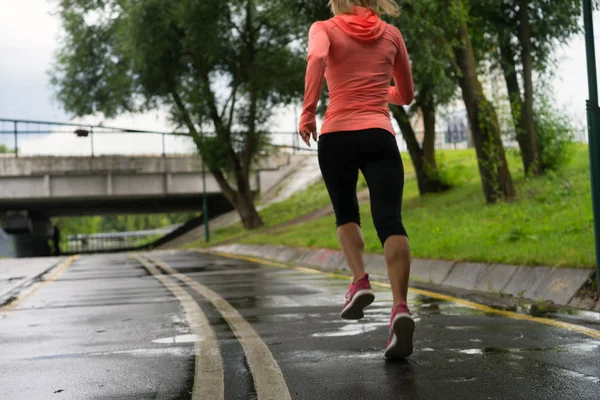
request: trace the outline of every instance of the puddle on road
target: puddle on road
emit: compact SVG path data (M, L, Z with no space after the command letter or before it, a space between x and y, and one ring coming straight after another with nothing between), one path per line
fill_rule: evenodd
M574 309L562 308L560 306L541 304L543 305L535 304L526 304L518 308L520 312L534 316L545 317L576 317L578 316L587 319L598 321L600 322L600 313L594 311Z
M387 323L383 322L365 323L360 323L355 323L347 324L334 331L322 332L315 333L311 336L316 337L330 337L353 336L360 335L369 332L374 331L383 326L387 326Z
M466 325L462 326L446 326L443 328L450 330L480 330L483 328L480 326L473 326Z
M476 354L482 354L484 353L484 349L464 349L466 350L461 350L458 352L465 354L473 355Z
M348 321L343 325L335 329L315 333L310 336L314 337L333 337L354 336L363 334L374 331L383 327L387 328L389 324L389 320L390 316L388 310L388 306L384 307L367 310L365 310L365 319L358 321ZM340 324L340 320L336 319L334 320L324 321L324 324ZM413 318L416 323L421 321L417 314L413 314Z
M600 341L590 341L592 342L584 343L572 344L568 346L571 349L581 351L583 352L592 351L599 349L600 349Z
M600 349L600 341L589 341L591 342L582 343L566 344L561 346L549 347L525 348L499 348L489 347L466 349L451 349L451 351L463 354L473 355L496 354L510 354L512 355L520 353L537 352L547 352L551 351L560 352L591 352Z
M135 357L153 357L165 355L188 355L194 350L181 347L171 347L167 348L148 348L100 352L82 353L72 353L54 354L29 357L24 359L28 361L43 361L52 360L52 361L64 359L80 359L83 357L98 356L129 355Z
M600 383L600 378L593 376L580 373L573 371L567 370L569 371L565 371L565 375L567 375L574 378L577 378L585 380L590 381L593 383Z
M600 328L600 313L592 311L571 309L553 305L526 303L528 304L490 304L489 307L498 310L514 312L531 316L551 319L569 321L573 323L591 326L597 329ZM440 299L431 298L421 295L412 295L410 301L410 305L424 316L431 315L457 316L466 314L471 315L480 315L490 317L503 317L495 313L480 311L467 306ZM475 302L481 302L476 299Z
M152 341L153 343L162 344L173 344L188 343L192 343L197 342L201 340L197 335L189 334L184 334L186 335L181 335L170 337L158 339Z
M142 357L152 357L164 355L168 354L171 355L185 355L189 354L193 350L184 348L155 348L151 349L139 349L129 350L113 351L92 353L88 355L99 356L105 356L121 354L125 354L133 356Z
M292 360L300 362L311 362L332 363L334 364L341 359L348 360L384 360L383 351L379 348L370 347L358 350L345 352L336 352L334 357L332 357L333 352L321 350L298 351L292 352L288 354L288 361Z

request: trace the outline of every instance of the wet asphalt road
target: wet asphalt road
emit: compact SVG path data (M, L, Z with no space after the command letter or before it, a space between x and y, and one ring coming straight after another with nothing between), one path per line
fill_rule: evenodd
M63 274L22 301L13 311L0 310L0 399L191 399L195 384L197 394L222 384L225 399L461 399L600 399L600 341L559 328L492 315L451 303L412 294L410 301L417 324L414 355L406 362L385 362L383 358L391 300L388 290L375 288L377 300L359 323L339 319L340 306L348 285L346 281L298 270L260 266L252 263L189 252L166 252L149 254L181 274L166 277L183 289L175 294L138 262L120 254L78 258ZM198 371L197 351L201 360L222 360L222 372L208 369ZM289 393L268 391L281 389L271 377L280 372ZM182 297L187 308L200 306L196 320L184 312ZM203 353L209 340L213 332L219 347ZM224 312L227 305L219 299L225 299L241 316ZM206 317L209 327L194 323ZM206 288L215 295L200 294ZM188 280L187 286L175 276Z

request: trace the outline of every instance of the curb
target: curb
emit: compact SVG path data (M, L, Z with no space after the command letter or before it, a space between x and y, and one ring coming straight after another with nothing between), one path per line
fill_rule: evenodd
M413 259L411 266L411 282L415 283L430 284L444 287L495 294L505 294L533 301L548 301L558 305L567 306L575 299L578 292L592 276L594 271L590 269L516 266L512 265L444 261L423 259ZM340 251L324 249L309 249L270 245L254 245L230 244L210 248L210 251L253 257L266 260L315 268L330 272L349 271L343 255ZM381 278L387 281L387 269L384 256L379 254L365 254L365 265L370 274Z
M8 304L17 299L19 294L26 288L29 287L37 281L39 281L43 276L52 272L56 268L63 264L68 258L62 257L56 261L53 265L36 275L25 278L20 280L15 284L0 292L0 307L4 306Z

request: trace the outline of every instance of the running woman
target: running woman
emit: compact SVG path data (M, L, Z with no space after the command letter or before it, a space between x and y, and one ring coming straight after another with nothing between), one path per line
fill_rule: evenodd
M415 325L407 304L410 258L409 240L401 219L401 209L404 181L404 169L390 117L389 104L408 105L414 100L414 89L410 62L402 35L397 28L384 22L379 16L385 14L394 17L399 15L399 6L392 0L331 0L330 4L334 17L328 20L314 23L309 32L308 63L306 72L304 101L299 130L303 141L310 147L311 138L318 142L318 154L320 169L335 211L338 239L353 276L341 315L345 319L356 320L364 317L363 310L375 300L365 268L363 253L365 245L360 225L360 217L356 191L359 169L363 174L369 187L372 216L384 253L393 295L393 305L389 328L389 338L384 357L391 359L408 357L413 351L413 336ZM327 79L330 100L321 129L317 134L316 110L325 78ZM393 78L394 86L389 85Z

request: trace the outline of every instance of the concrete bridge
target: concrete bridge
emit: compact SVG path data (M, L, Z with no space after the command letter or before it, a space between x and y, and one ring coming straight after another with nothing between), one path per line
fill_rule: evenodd
M48 156L38 157L0 156L0 226L17 241L18 255L34 255L46 252L47 242L52 236L51 217L143 213L183 212L200 211L203 193L202 160L196 155L148 156L57 157ZM264 159L252 174L251 187L255 192L266 192L286 176L293 164L294 155L279 153ZM206 173L206 189L211 217L229 211L233 208L222 194L214 176Z

